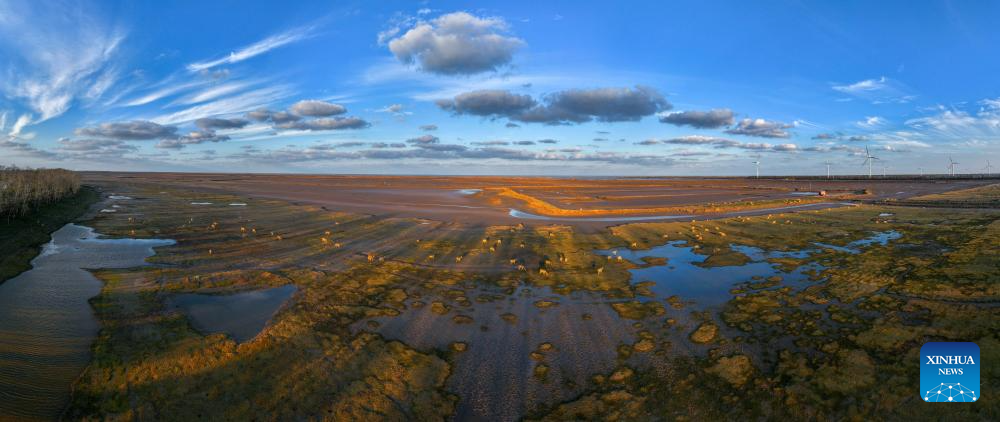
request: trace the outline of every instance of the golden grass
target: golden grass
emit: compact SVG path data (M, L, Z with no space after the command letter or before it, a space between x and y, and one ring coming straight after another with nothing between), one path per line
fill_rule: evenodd
M553 217L586 217L661 214L705 214L752 210L784 206L826 202L826 199L816 198L777 199L757 201L739 201L719 203L662 207L630 208L621 208L607 209L603 208L571 209L562 208L539 198L519 192L511 188L488 188L484 190L502 198L512 199L521 203L531 212L536 214Z

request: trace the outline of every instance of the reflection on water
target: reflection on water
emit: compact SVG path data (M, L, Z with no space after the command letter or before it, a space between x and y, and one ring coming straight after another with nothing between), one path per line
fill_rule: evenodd
M781 271L778 266L764 261L768 254L758 249L745 247L733 248L738 252L750 252L749 256L752 261L744 265L705 267L698 265L704 262L709 256L696 253L693 247L688 246L682 241L674 241L665 245L645 250L632 250L624 248L595 252L600 255L619 255L628 260L638 264L644 264L643 257L655 257L668 259L666 265L654 265L630 270L633 283L652 281L656 284L650 288L658 297L663 298L677 295L685 301L693 301L698 308L721 305L733 297L729 291L737 284L752 281L753 278L780 276L786 282L804 282L809 277L802 272L808 268L802 267L790 272Z
M870 237L852 242L845 246L839 246L816 242L814 244L823 248L854 254L860 253L862 248L877 244L881 246L887 245L889 241L896 240L902 237L900 233L891 229L890 231L880 232L876 232Z
M297 289L295 285L285 285L280 287L225 295L201 294L178 294L168 299L167 303L170 308L178 309L186 314L194 327L204 333L223 333L241 343L253 338L263 329L274 314Z
M55 419L67 403L70 386L89 361L90 347L99 327L87 300L100 292L102 283L84 269L111 268L125 268L143 265L146 258L154 254L153 247L173 244L173 240L101 239L90 227L68 224L52 234L52 239L32 262L33 268L0 285L0 418Z
M730 245L731 249L747 256L751 262L743 265L705 267L698 265L706 260L708 256L697 253L695 248L686 245L685 241L674 241L665 245L643 250L632 250L625 248L595 251L599 255L618 255L637 264L644 265L643 257L667 258L667 264L640 267L630 270L633 283L652 281L656 284L650 289L661 298L676 295L686 301L691 299L696 307L702 307L722 305L732 298L731 289L740 283L771 277L780 277L785 285L808 282L807 270L822 270L818 264L802 265L791 271L782 271L781 266L765 261L774 258L788 258L803 259L820 250L806 249L795 251L767 251L746 245ZM860 253L862 248L877 244L884 246L902 236L898 231L875 232L869 237L852 242L843 247L818 243L814 243L821 247L855 254Z

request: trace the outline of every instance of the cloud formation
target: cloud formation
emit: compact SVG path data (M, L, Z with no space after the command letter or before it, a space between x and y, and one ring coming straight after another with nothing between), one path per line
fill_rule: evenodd
M650 139L637 143L640 145L648 146L661 144L676 145L687 145L691 146L695 145L710 146L716 148L730 148L763 151L789 152L798 150L797 145L792 143L774 145L767 143L745 143L725 138L697 135L691 135L663 140Z
M492 118L504 118L527 123L541 123L551 125L582 123L591 121L610 122L637 121L642 118L671 108L671 104L655 89L642 86L631 88L574 89L556 92L544 97L544 102L539 102L528 95L516 94L506 90L481 90L462 93L451 99L436 100L438 107L457 115L466 114Z
M486 117L508 117L515 116L526 111L537 104L529 95L517 94L504 90L479 90L459 94L452 99L442 99L435 102L439 108L457 115L464 114Z
M268 151L248 150L231 156L232 159L275 163L369 159L374 160L439 160L443 161L466 160L498 160L522 162L577 162L633 165L668 166L676 163L675 159L659 155L614 153L615 152L585 153L576 148L538 152L498 147L469 148L462 145L444 144L425 144L415 148L390 150L384 149L375 149L355 151L341 151L314 145L305 148L291 147Z
M335 117L333 118L321 118L309 120L302 120L276 124L274 129L316 131L336 130L353 129L361 129L369 127L370 123L358 117Z
M642 118L672 108L671 104L655 89L643 86L637 86L633 88L616 88L576 89L557 92L545 97L546 104L535 107L513 118L518 121L551 124L583 123L593 120L604 122L638 121Z
M794 128L794 125L760 119L751 119L743 119L733 128L725 131L726 133L757 137L772 138L788 138L792 135L784 129Z
M177 127L173 126L161 125L153 122L140 120L125 122L103 123L98 126L79 128L74 131L75 135L125 140L139 140L172 139L177 138Z
M439 142L439 138L435 136L431 135L424 135L406 140L406 143L419 145L423 145L436 144Z
M84 4L24 1L0 2L0 53L3 57L4 74L0 79L0 92L9 98L22 100L38 117L33 123L39 123L63 114L78 100L91 101L98 99L119 80L115 63L116 56L125 37L124 31L103 20Z
M734 114L732 110L728 109L714 109L707 111L684 111L671 113L661 116L658 120L662 123L667 123L679 126L689 126L702 129L717 128L734 124Z
M57 150L70 156L77 158L102 158L119 157L128 153L133 153L138 151L137 147L120 140L96 139L71 140L66 138L58 140Z
M238 118L231 118L227 119L223 118L203 118L195 120L195 125L204 130L229 129L239 129L244 127L251 122L247 120Z
M480 18L465 12L456 12L441 16L431 21L421 21L402 35L388 42L388 48L400 62L407 64L417 64L422 71L447 75L472 74L496 70L512 61L514 52L525 43L521 39L506 35L508 27L505 21L499 18Z
M200 62L195 62L187 65L187 69L193 72L197 72L212 68L220 65L237 63L265 53L279 47L305 39L311 36L312 26L305 26L307 27L294 28L290 30L277 34L268 37L255 43L246 46L230 53L228 56L218 59Z
M917 97L910 93L910 89L901 83L883 76L878 78L868 79L849 84L835 85L831 88L841 93L872 102L874 104L892 103L903 104L910 102Z
M346 113L347 109L342 105L316 100L303 100L292 105L289 110L293 113L300 116L319 117L327 117Z
M261 122L271 122L274 129L281 130L322 131L330 130L363 129L371 126L370 122L358 117L326 117L304 120L302 116L312 117L317 116L327 116L341 114L347 111L342 105L313 100L306 100L294 104L289 111L274 111L264 108L248 112L246 118Z

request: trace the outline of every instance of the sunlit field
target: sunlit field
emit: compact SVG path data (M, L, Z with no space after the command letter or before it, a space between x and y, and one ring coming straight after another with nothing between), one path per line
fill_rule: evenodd
M168 183L135 179L98 182L102 191L121 199L106 199L118 212L94 214L85 224L110 237L176 239L176 245L158 247L147 267L93 271L105 286L92 303L101 326L92 361L74 387L69 416L84 419L240 419L263 418L398 419L476 418L517 419L639 419L654 415L700 419L883 417L945 415L954 410L921 407L911 388L919 376L912 362L924 341L976 339L986 359L996 359L996 279L1000 273L1000 214L994 210L872 206L860 201L844 207L691 221L611 223L600 229L532 220L514 224L476 224L349 213L318 206L250 196L175 189ZM277 306L251 302L222 314L192 315L171 303L180 295L237 295L294 285L295 291ZM258 306L274 314L263 328L239 342L212 318L240 319ZM990 405L959 410L988 419L998 408ZM984 366L983 389L995 388L994 368Z

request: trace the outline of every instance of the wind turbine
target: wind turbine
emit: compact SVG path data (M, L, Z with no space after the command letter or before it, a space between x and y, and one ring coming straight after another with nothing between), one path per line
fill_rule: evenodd
M760 155L755 156L755 161L752 162L755 166L755 178L759 179L759 171L760 159Z
M948 167L950 171L952 177L956 176L955 175L955 165L960 163L954 161L950 155L949 158L949 163Z
M832 163L828 161L826 162L824 162L827 172L827 179L829 179L831 178L831 174L830 170Z
M987 177L989 177L992 175L991 172L992 167L990 161L988 160L986 160L986 166L985 168Z
M883 164L882 170L882 175L883 179L886 178L886 174L888 167L887 165Z
M873 162L879 159L876 157L871 155L871 154L869 149L867 145L865 149L865 153L866 155L865 160L862 165L863 165L867 164L869 168L869 173L868 175L870 180L872 177L872 170Z

